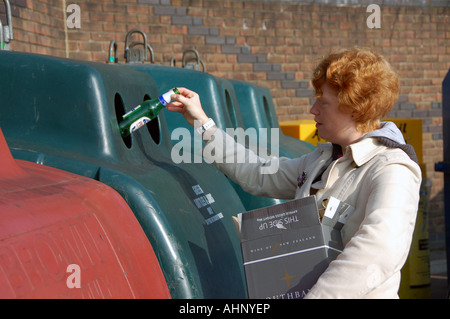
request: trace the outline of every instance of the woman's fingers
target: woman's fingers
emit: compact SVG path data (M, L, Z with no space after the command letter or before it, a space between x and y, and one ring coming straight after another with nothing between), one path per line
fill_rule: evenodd
M189 124L194 125L194 121L201 121L202 123L207 122L208 118L204 112L200 100L199 95L195 92L185 88L177 88L181 94L175 94L170 97L174 100L165 107L170 111L181 113L185 117Z

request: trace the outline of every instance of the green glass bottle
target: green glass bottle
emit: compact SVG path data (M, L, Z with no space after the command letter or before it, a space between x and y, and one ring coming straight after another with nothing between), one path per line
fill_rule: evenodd
M123 119L119 124L120 132L122 137L126 137L149 122L157 116L161 109L165 107L171 100L171 95L176 94L180 94L177 88L173 88L173 89L165 93L156 99L148 100L137 106L125 114L123 115Z

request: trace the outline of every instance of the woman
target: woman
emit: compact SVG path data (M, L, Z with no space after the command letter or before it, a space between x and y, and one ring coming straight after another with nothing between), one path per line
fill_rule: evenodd
M214 162L219 169L242 186L247 191L256 195L288 199L300 198L315 194L319 207L332 196L352 206L354 210L341 230L342 237L345 249L329 266L305 298L397 298L400 281L400 271L407 257L413 233L418 205L421 174L413 148L405 144L401 131L391 122L380 123L380 119L388 114L398 97L398 77L385 60L374 52L361 49L352 49L330 54L316 67L312 81L317 98L311 109L319 135L332 143L321 143L313 152L296 159L279 158L248 160L243 163L230 163L229 157L245 153L247 158L256 156L239 144L233 152L224 152L222 160ZM167 106L169 110L182 113L192 126L195 120L204 125L203 137L208 145L226 145L226 141L232 142L232 138L214 125L202 109L199 97L195 92L181 88L181 96L174 96L175 101ZM274 164L279 169L271 174L263 174L261 168Z

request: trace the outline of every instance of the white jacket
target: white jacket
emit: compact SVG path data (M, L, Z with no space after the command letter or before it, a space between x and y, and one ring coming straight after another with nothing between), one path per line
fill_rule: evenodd
M418 206L421 171L418 165L401 149L386 147L380 143L375 134L368 135L360 141L347 147L342 157L330 163L333 147L331 143L321 143L313 152L296 159L276 158L266 161L237 143L234 148L227 147L224 153L220 155L219 146L234 143L233 138L218 128L204 148L216 148L216 153L213 159L209 157L222 172L241 185L243 189L255 195L286 199L294 199L309 196L312 187L317 189L317 201L319 208L323 200L332 196L353 206L355 210L348 218L341 232L345 248L338 258L332 262L305 298L398 298L398 291L400 283L400 271L407 258L413 234ZM275 174L261 174L261 167L278 167ZM236 164L235 155L245 155L246 160ZM312 183L325 167L321 180ZM394 135L399 135L403 138L398 130ZM209 155L204 153L205 160Z

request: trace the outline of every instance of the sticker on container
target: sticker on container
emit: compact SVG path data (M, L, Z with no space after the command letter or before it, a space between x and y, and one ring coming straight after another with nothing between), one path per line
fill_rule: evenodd
M197 184L197 185L192 186L192 188L195 194L198 195L203 194L203 191L201 187L199 187L201 186Z
M211 194L209 193L210 194L206 194L206 197L209 204L211 204L215 202L215 201Z
M206 224L209 225L223 218L223 214L221 212L207 219L205 219Z
M205 194L207 195L203 195L193 200L196 205L199 209L203 207L207 206L215 202L215 201L211 194Z

